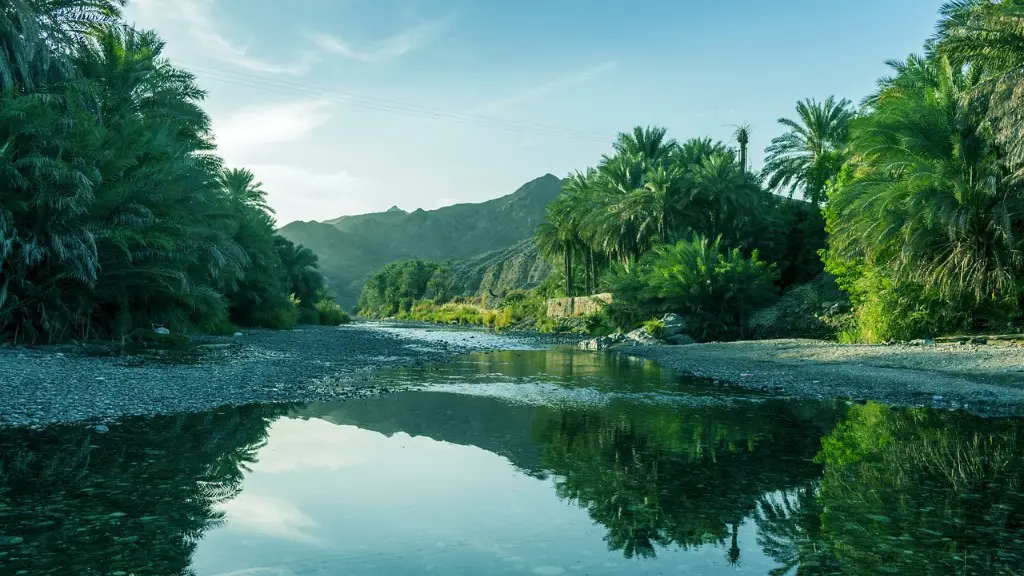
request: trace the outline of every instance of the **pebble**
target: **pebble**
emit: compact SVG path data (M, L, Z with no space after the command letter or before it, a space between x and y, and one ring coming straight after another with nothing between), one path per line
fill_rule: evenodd
M523 343L541 349L566 338L527 334L482 336L486 333L434 328L430 341L418 340L414 334L423 328L385 332L373 324L357 324L340 327L305 327L300 331L250 330L242 341L229 337L197 337L197 344L216 344L212 347L201 347L195 357L175 359L172 354L159 357L104 357L58 352L46 348L26 349L0 348L0 427L39 427L62 422L114 422L118 417L206 411L222 406L272 402L312 402L349 397L380 384L366 377L367 373L406 366L444 363L469 352L501 348L502 342ZM92 429L99 434L110 430L105 424L98 424ZM409 343L422 344L411 348L404 345Z

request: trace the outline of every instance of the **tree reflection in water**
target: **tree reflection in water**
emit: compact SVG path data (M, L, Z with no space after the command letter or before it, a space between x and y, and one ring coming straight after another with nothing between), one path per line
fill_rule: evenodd
M691 548L711 543L723 548L730 565L742 559L737 537L740 524L750 517L757 527L757 543L765 554L779 564L772 574L832 575L837 574L1024 574L1024 422L986 419L962 413L921 409L892 409L872 402L865 405L825 404L806 405L768 402L731 408L625 404L594 408L539 408L532 436L542 447L542 464L554 475L558 495L585 508L593 520L606 527L606 545L630 558L654 558L659 547Z
M255 407L225 408L203 414L127 419L102 435L82 425L59 426L42 431L19 429L0 431L0 540L0 568L4 573L93 575L102 574L170 575L190 573L191 558L203 534L224 520L216 505L238 494L246 470L265 441L269 422L286 408Z
M731 564L741 559L736 537L741 520L751 516L762 494L799 487L820 476L821 466L813 461L822 437L844 411L839 405L806 409L801 405L772 401L729 408L646 404L622 402L599 408L539 408L532 437L544 447L543 462L555 477L558 495L587 509L591 517L608 529L606 541L610 549L621 550L626 557L652 558L658 546L676 545L684 549L707 544L722 545Z

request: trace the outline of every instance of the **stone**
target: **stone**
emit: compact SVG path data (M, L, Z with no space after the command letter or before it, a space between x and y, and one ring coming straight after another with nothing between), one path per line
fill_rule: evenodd
M908 344L911 346L930 346L935 344L934 340L926 338L924 339L919 339L911 340Z
M628 339L632 345L649 345L656 344L660 341L648 331L646 327L641 327L626 334L626 339Z
M103 434L109 432L109 428L107 426L100 424L101 425L97 425L93 426L93 430L98 433Z
M975 345L987 345L988 343L988 338L984 337L975 337L970 340L970 344Z
M243 334L240 332L235 332L233 335L233 337L241 337Z
M609 336L603 336L581 342L578 345L579 348L585 350L597 350L610 348L621 343L626 339L625 336L620 333L616 333Z
M169 335L171 334L170 330L164 327L156 327L158 328L154 328L153 332L160 335Z
M661 322L664 326L663 333L666 339L686 332L687 328L685 321L680 315L673 313L668 313L661 318Z

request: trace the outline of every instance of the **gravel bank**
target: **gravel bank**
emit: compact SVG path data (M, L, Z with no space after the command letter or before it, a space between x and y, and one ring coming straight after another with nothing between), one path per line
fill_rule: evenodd
M514 338L482 332L391 325L384 323L362 323L339 327L304 327L289 331L248 331L239 338L204 337L196 353L182 359L173 355L157 358L125 357L97 357L46 349L0 348L0 426L39 426L53 423L89 420L107 421L122 416L209 410L218 406L268 402L306 402L385 392L385 386L371 378L374 371L402 366L442 363L462 354L481 350L539 348L555 342L540 336L518 335Z
M925 405L958 408L985 415L1024 415L1024 348L1002 345L981 345L875 346L843 345L807 340L769 340L765 341L701 344L684 346L656 346L621 349L621 353L649 359L674 372L721 380L749 389L769 391L777 396L800 398L842 397L875 400L898 405Z

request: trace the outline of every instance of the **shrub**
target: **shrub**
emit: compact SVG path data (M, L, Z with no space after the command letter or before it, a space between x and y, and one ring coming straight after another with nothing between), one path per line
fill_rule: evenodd
M654 337L660 339L664 337L665 331L665 325L660 319L652 319L644 322L644 327L649 334Z
M335 326L351 322L351 317L343 310L339 304L332 300L320 299L314 306L318 324Z
M697 235L693 240L657 248L643 257L638 264L627 270L624 266L614 267L610 279L615 291L615 298L608 310L614 320L624 329L633 328L643 318L666 312L675 312L685 317L692 336L702 340L723 340L745 337L745 321L751 313L771 303L777 298L775 267L760 260L756 251L746 259L738 249L723 250L719 241L712 242Z

